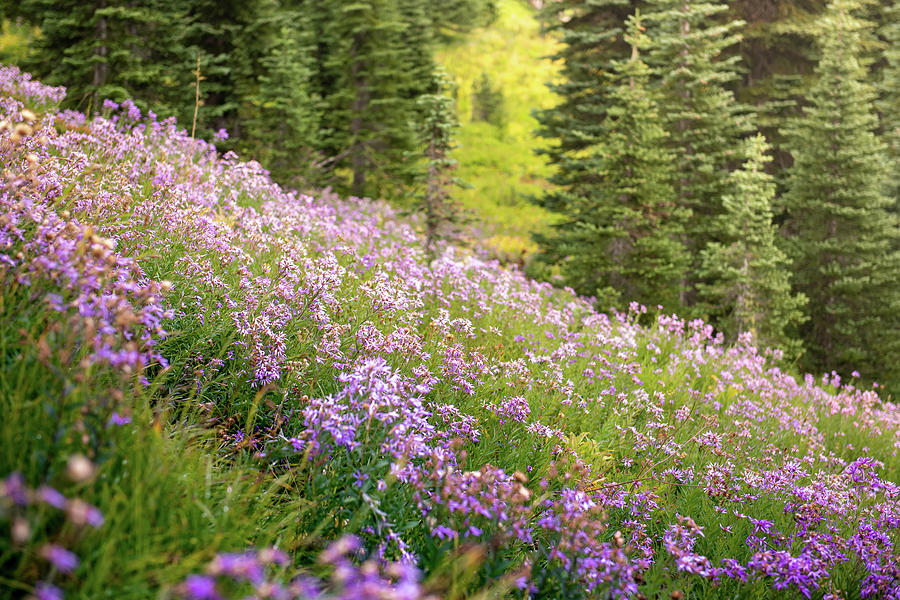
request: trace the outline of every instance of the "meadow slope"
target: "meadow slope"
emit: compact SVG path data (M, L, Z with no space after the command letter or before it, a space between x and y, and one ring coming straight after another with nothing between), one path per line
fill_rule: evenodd
M174 123L108 102L96 118L54 108L64 95L9 67L0 69L0 148L5 172L0 197L0 597L75 598L641 598L900 598L900 409L837 375L796 378L779 366L777 351L756 349L749 338L727 348L707 324L664 314L652 319L642 307L610 316L596 312L588 301L451 246L427 262L415 220L405 220L381 201L301 196L275 186L261 167L191 138Z

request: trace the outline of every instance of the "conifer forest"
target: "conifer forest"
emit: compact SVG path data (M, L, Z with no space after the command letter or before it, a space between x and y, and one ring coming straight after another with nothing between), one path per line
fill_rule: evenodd
M0 599L314 600L900 599L900 0L0 0Z

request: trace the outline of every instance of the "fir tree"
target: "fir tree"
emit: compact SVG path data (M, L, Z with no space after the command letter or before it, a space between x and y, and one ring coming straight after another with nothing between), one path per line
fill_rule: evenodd
M881 123L888 146L891 171L889 193L893 200L893 210L900 213L900 2L895 2L886 12L886 25L882 30L886 42L884 54L884 67L882 74L878 107L881 117Z
M900 381L897 362L888 358L900 355L900 288L896 279L900 266L897 219L887 210L891 203L884 193L886 166L885 146L874 134L878 124L873 107L874 89L865 81L866 73L859 60L859 23L850 12L857 6L849 0L834 0L822 20L823 30L820 41L823 56L816 70L818 78L802 115L787 130L795 160L785 201L789 212L790 256L794 259L796 289L808 297L810 320L803 328L811 368L848 372L856 368L866 376L897 385Z
M466 33L477 27L489 25L497 16L498 8L495 0L416 0L433 19L434 35L446 39Z
M325 153L335 157L334 167L348 169L350 182L343 189L356 196L382 196L394 193L411 182L415 167L406 160L413 152L416 142L414 131L416 116L415 100L408 96L413 86L408 69L410 52L402 46L403 37L406 27L395 0L362 0L330 8L334 18L327 19L324 37L329 45L324 54L323 67L330 76L325 82L328 86L323 95L325 107Z
M453 175L458 165L457 161L450 156L456 145L454 134L459 125L456 115L455 102L446 94L450 86L448 77L442 72L436 72L434 77L437 93L423 95L417 101L424 116L421 139L425 157L424 190L421 197L421 207L425 222L426 251L430 257L434 255L436 243L441 238L454 234L453 230L459 219L460 209L452 199L451 191L454 186L462 186L462 182Z
M633 11L631 0L563 0L547 3L540 14L545 32L558 35L561 50L552 58L561 63L560 82L548 85L560 99L560 103L551 109L539 112L537 116L540 126L539 135L552 142L542 152L557 172L549 181L559 186L559 192L547 193L535 199L536 203L552 211L562 212L567 210L569 201L577 196L568 191L581 187L590 187L596 183L597 177L588 161L588 150L603 140L605 133L603 124L611 101L605 83L604 73L610 69L614 60L628 58L630 50L622 38L622 24Z
M646 17L657 42L648 60L661 73L662 105L670 146L677 157L677 177L675 185L679 206L691 210L692 216L686 231L686 242L695 258L691 271L698 272L701 251L710 243L721 241L717 218L723 213L722 199L729 189L728 173L746 160L744 137L753 128L728 86L737 78L736 68L737 56L725 57L724 52L739 41L736 32L740 22L718 25L713 19L729 10L725 2L692 2L684 0L650 0L651 13ZM686 284L686 303L693 304L697 281L692 277Z
M259 59L266 52L264 39L258 36L252 25L263 19L267 5L263 2L248 3L237 0L188 0L182 2L187 12L187 18L183 23L182 43L189 51L189 61L183 66L173 65L174 69L191 72L199 56L202 77L200 117L198 123L198 136L208 138L220 129L227 129L232 137L226 148L240 149L240 141L245 138L244 125L239 114L252 100L257 90L252 83L261 73ZM193 94L189 106L193 111Z
M717 220L723 242L710 244L702 253L702 274L713 283L700 285L701 298L719 328L732 341L740 332L751 332L761 345L784 348L792 359L799 356L800 344L792 337L804 319L802 311L806 301L805 297L791 294L790 266L783 252L776 244L776 228L773 224L771 205L775 192L774 178L765 172L768 146L762 135L748 139L747 163L729 177L731 192L723 198L724 212Z
M424 0L397 0L398 4L399 16L403 23L403 28L400 41L403 55L401 59L404 64L406 89L400 91L404 98L414 101L422 95L438 93L437 82L441 79L435 77L436 64L434 60L435 28L434 15L429 15Z
M772 146L773 161L768 168L775 172L780 183L791 161L779 131L784 121L798 112L798 103L813 83L812 75L819 55L815 42L818 16L825 10L828 0L730 0L731 16L747 23L741 30L741 43L732 48L731 53L740 55L742 61L741 78L733 85L738 99L754 107L758 127Z
M173 65L187 64L189 51L184 45L182 24L187 18L187 11L177 2L166 0L136 0L128 3L111 0L26 0L16 5L15 14L40 27L41 33L35 41L33 51L23 66L49 84L66 86L68 91L66 105L83 109L96 108L101 100L108 98L118 101L133 97L141 108L151 107L160 114L181 114L190 101L190 70L171 69Z
M650 43L641 30L639 15L628 18L628 33L625 38L632 48L631 58L612 62L612 70L607 77L610 106L600 128L606 133L603 140L583 152L578 162L578 170L564 171L557 180L563 187L566 220L557 227L554 237L540 239L546 257L559 264L566 283L582 294L596 295L600 307L620 306L635 301L672 310L679 308L680 285L688 261L680 240L686 212L675 205L676 196L672 183L675 157L666 147L667 136L662 125L656 95L649 84L650 70L640 58L639 51Z
M303 186L316 176L312 171L320 116L318 102L311 92L313 34L306 12L298 8L283 7L277 0L259 2L260 14L247 33L256 40L258 59L251 63L252 68L242 80L243 85L239 91L243 100L240 112L243 136L239 148L266 166L277 180Z

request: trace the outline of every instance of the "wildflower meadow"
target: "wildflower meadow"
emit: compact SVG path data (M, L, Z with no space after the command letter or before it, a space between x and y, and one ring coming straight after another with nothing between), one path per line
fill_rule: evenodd
M0 67L0 314L0 598L328 599L597 598L900 598L900 408L863 379L801 374L775 350L755 347L750 334L729 345L710 325L634 304L626 313L600 314L588 300L488 259L479 248L442 243L431 256L424 251L420 220L382 202L320 193L314 198L280 188L260 165L190 136L183 125L109 100L92 116L57 108L66 90L43 85L15 67Z

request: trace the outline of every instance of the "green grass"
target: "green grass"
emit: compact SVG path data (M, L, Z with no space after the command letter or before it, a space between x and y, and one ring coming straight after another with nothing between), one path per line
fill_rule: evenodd
M332 250L345 269L359 268L359 255L389 247L390 233L363 250L345 251L325 234L265 229L277 239L268 246L259 232L247 231L237 211L218 206L214 222L226 226L215 233L246 250L246 261L231 262L211 256L218 284L204 283L201 275L179 264L213 223L186 220L174 235L164 212L164 188L155 188L148 172L131 202L106 211L77 213L76 179L91 193L116 190L117 173L133 165L128 156L110 157L103 146L83 144L90 169L71 175L70 187L54 201L54 210L71 210L98 230L139 233L140 242L124 234L118 250L127 255L149 246L137 259L148 276L175 282L166 303L186 310L165 325L172 335L160 345L173 366L153 373L148 386L103 366L82 365L86 340L67 315L36 301L47 291L9 283L0 293L0 440L0 476L19 470L32 486L47 482L99 506L108 518L102 530L79 533L57 519L36 516L34 541L21 547L0 536L0 599L26 588L46 567L38 555L41 543L64 538L82 559L82 567L66 583L75 598L166 598L187 573L201 572L214 553L275 544L293 553L295 570L309 569L321 540L387 523L420 550L429 577L446 577L447 597L463 598L527 552L526 544L510 544L509 555L486 560L481 575L457 574L446 547L431 539L408 489L367 490L368 499L354 487L355 471L387 479L388 463L380 446L387 434L376 425L357 449L337 452L312 465L289 450L285 439L303 433L302 396L322 397L339 389L335 368L310 359L323 332L303 317L291 320L284 356L300 365L260 392L248 385L245 355L226 356L239 336L229 312L205 321L227 293L239 306L263 306L279 298L274 288L244 286L244 276L272 275L291 244L306 244L313 260ZM562 346L552 319L540 324L517 303L501 304L503 286L479 279L459 263L463 276L445 275L440 294L423 294L421 312L394 315L377 308L364 292L377 270L342 280L335 290L334 324L348 327L339 340L348 353L361 341L353 336L367 320L386 335L406 324L425 342L422 357L385 352L388 363L407 376L418 363L439 374L450 343L490 358L498 372L477 382L470 396L443 377L426 398L478 418L479 440L465 442L461 468L476 470L488 463L508 471L529 472L533 494L548 497L565 485L621 485L656 495L659 504L649 533L656 537L680 515L690 515L708 527L698 549L712 557L749 558L747 523L714 509L721 500L671 480L660 472L671 466L701 472L725 459L693 440L704 430L722 435L731 460L740 465L760 465L808 453L853 458L862 447L885 463L882 478L895 482L900 474L893 430L882 433L852 425L802 394L768 411L765 377L725 356L708 358L688 336L669 335L659 326L634 331L634 345L619 339L630 327L592 328L585 323L586 306L559 290L530 295L528 306L563 319L570 333L585 329L588 354L574 353L559 361L558 378L540 362L521 362L536 382L504 375L499 363L523 357L524 344L532 339L542 355ZM783 597L763 583L751 588L728 583L714 590L705 582L671 574L671 562L663 557L646 575L648 596L682 590L695 597ZM516 422L503 421L486 406L520 394L530 402L530 420L563 431L563 439L547 439ZM773 519L785 531L792 526L782 498L761 494L741 505L743 512ZM67 457L84 450L100 468L91 482L73 483L65 478ZM792 424L815 423L823 435L821 454L805 433L781 424L775 409L789 410ZM850 562L832 573L851 599L859 578ZM435 325L441 309L452 319L470 319L472 336ZM589 384L583 371L594 366L592 353L602 354L610 375ZM638 436L656 439L661 433L682 451L674 455L655 443L636 448ZM104 425L112 408L128 412L134 424L118 428ZM245 189L237 192L236 205L258 207L265 198ZM197 181L189 160L176 167L175 180ZM760 405L752 419L728 411L740 402ZM477 287L499 302L481 308L467 286ZM237 432L249 437L259 432L262 449L234 443ZM572 402L562 388L568 379L586 403ZM214 358L225 361L219 372L199 374ZM155 148L159 162L176 160L163 148ZM594 401L610 385L622 394ZM676 410L688 406L696 418L680 418ZM659 406L648 401L657 393L667 400ZM837 475L825 464L819 470L826 478ZM550 479L549 491L536 484L543 477ZM290 414L283 427L267 427ZM371 504L388 515L379 521ZM610 524L629 518L616 512ZM415 241L399 241L404 251ZM588 471L593 481L578 481Z
M556 100L545 84L558 76L556 66L545 58L554 53L557 45L552 37L541 36L534 9L522 0L500 0L498 20L489 27L475 31L465 38L449 44L437 52L437 59L451 74L458 86L457 104L462 126L458 136L460 147L455 156L460 164L458 175L473 188L457 192L455 196L485 222L483 242L505 258L518 259L535 249L530 234L547 229L554 216L529 202L527 197L539 195L548 187L549 166L534 152L544 143L534 135L538 125L532 111L554 106ZM498 86L504 94L506 122L503 128L472 120L472 92L482 73L487 73L494 86Z

